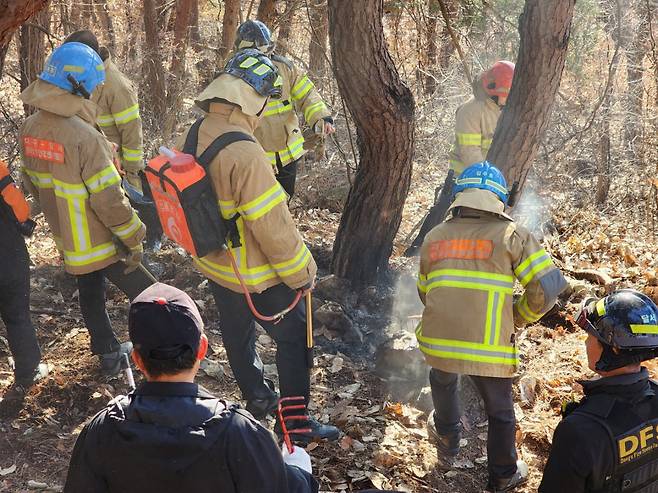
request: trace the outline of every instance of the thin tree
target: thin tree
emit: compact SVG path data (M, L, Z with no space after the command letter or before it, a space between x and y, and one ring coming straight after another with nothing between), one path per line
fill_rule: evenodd
M326 0L308 0L308 4L311 32L309 43L309 73L313 78L317 86L321 88L323 84L323 78L325 74L326 66L326 53L328 34L328 19L327 4Z
M240 0L225 0L225 10L223 18L222 29L221 44L219 49L218 56L221 59L222 63L233 47L235 41L236 33L240 17Z
M166 109L166 83L162 57L160 48L159 31L157 22L156 5L154 0L143 0L143 8L144 28L146 43L146 49L144 55L143 69L148 90L144 91L144 95L147 100L147 106L150 107L154 118L161 121L164 118Z
M256 16L257 19L265 23L268 27L272 28L277 16L276 5L276 0L260 0Z
M22 24L34 14L44 8L49 0L0 0L0 76L2 75L5 57L11 40L14 33Z
M45 36L44 31L49 31L50 17L50 13L49 4L46 7L32 16L29 23L23 25L20 29L18 40L19 49L20 83L21 90L26 89L30 83L34 81L42 70L45 58ZM24 105L24 110L26 114L30 114L36 110L33 106Z
M372 282L386 269L393 248L393 242L401 221L403 206L410 187L415 128L415 104L411 91L401 79L388 51L382 24L383 0L363 0L359 1L329 0L329 25L331 49L338 86L357 127L357 138L360 160L353 185L350 190L334 244L332 266L332 272L351 281L354 286Z
M498 123L491 148L488 153L487 159L502 169L509 182L519 181L521 191L535 157L548 122L563 70L570 36L575 0L526 0L524 9L519 21L520 45L512 91Z

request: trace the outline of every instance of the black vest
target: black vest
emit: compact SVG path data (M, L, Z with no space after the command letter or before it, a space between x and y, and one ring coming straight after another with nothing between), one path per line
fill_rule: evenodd
M650 381L651 388L657 394L644 400L640 404L649 406L649 415L656 418L647 421L635 412L638 405L609 394L598 394L587 396L573 412L597 422L605 429L609 439L609 446L614 456L613 471L605 479L605 487L590 493L658 493L658 385ZM605 446L605 444L591 443L591 446Z

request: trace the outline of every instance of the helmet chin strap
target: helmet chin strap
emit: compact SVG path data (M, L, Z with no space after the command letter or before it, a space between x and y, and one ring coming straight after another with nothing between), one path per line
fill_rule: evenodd
M72 93L76 95L80 95L86 99L90 99L90 93L86 89L83 84L77 81L71 74L67 74L66 78L72 85L73 89Z

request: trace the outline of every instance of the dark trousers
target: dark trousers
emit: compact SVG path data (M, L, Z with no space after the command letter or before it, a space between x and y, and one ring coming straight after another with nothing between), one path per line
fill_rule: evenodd
M487 449L489 474L492 479L509 478L516 472L515 421L511 378L501 378L474 376L470 377L484 401L485 411L488 417L488 434ZM442 435L449 435L460 432L461 408L458 392L459 382L459 375L445 372L438 369L431 368L429 377L435 411L435 423L438 433Z
M131 205L136 209L140 218L146 227L146 232L145 245L147 250L150 250L156 247L159 248L159 243L162 241L163 231L157 211L157 210L154 204L138 204L132 201L131 200Z
M76 276L78 285L80 309L91 338L91 349L93 354L104 354L114 351L119 348L119 343L113 331L106 308L105 287L105 279L107 278L131 300L132 300L153 283L151 279L139 268L128 274L123 273L127 267L124 262L119 261L98 271Z
M222 337L231 368L245 400L264 399L270 397L274 394L265 381L262 362L255 349L256 335L256 323L243 294L234 292L209 280L212 293L219 311ZM281 396L304 396L308 402L310 387L310 376L306 358L306 309L303 300L276 325L270 322L258 322L276 343L276 362L279 378ZM279 284L259 294L252 294L254 305L264 315L271 315L280 311L290 305L297 293L283 284Z
M0 304L0 315L7 329L7 339L15 364L15 381L30 380L41 358L41 354L36 335L30 316L30 284L29 257L24 241L17 231L11 240L6 236L13 236L14 232L7 227L0 221L4 229L0 234L6 237L0 243Z
M288 195L290 199L293 197L295 191L295 187L298 163L302 158L295 161L291 162L284 166L282 166L279 156L277 154L277 177L276 175L277 180Z

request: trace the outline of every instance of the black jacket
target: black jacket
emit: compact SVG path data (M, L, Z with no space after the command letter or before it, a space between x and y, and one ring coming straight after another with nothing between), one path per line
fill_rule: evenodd
M597 380L580 382L584 387L585 398L576 409L561 421L554 432L552 447L539 490L540 493L574 493L593 492L608 486L605 481L613 474L617 460L610 436L619 436L626 432L631 433L658 419L658 397L656 393L656 384L650 381L647 369L643 368L639 373L602 378ZM641 460L651 459L650 455L656 455L655 447L649 444L651 448L647 448L647 457ZM595 411L593 415L580 411L589 409ZM604 427L601 423L605 423L609 428ZM615 430L623 432L618 434Z
M284 464L281 453L268 430L264 428L247 412L214 397L196 384L151 382L141 385L133 394L116 398L87 424L76 441L64 489L65 493L165 493L169 492L220 493L318 493L318 484L310 475L298 468Z

